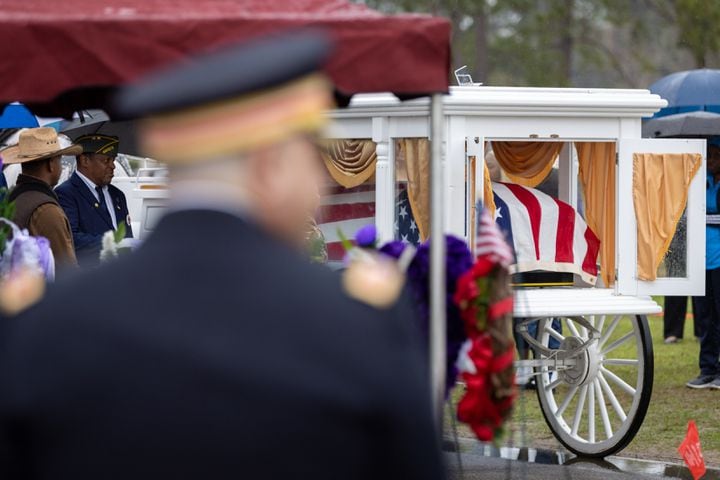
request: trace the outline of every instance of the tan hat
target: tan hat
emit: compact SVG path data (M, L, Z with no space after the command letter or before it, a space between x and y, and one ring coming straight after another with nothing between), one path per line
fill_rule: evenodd
M82 146L71 144L70 146L64 147L59 140L57 131L49 127L40 127L27 129L20 132L18 143L5 149L0 152L0 157L5 165L29 162L53 157L61 155L78 155L82 153Z

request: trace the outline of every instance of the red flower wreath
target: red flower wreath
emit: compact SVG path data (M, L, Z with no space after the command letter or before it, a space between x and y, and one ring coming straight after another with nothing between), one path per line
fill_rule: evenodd
M515 397L513 365L514 353L514 344L511 336L501 334L509 329L499 323L511 321L513 303L511 293L506 297L493 302L493 282L508 281L502 267L487 257L480 257L469 271L458 279L457 288L454 300L460 309L468 339L461 353L460 367L466 386L466 391L458 406L458 419L468 424L481 441L495 440L500 436L504 422L509 418Z

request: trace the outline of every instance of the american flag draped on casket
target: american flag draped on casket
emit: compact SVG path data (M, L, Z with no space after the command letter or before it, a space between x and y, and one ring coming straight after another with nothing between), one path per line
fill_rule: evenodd
M537 190L514 184L493 183L493 191L496 208L495 220L510 244L514 247L516 260L510 271L514 273L540 271L572 273L580 277L582 281L592 285L596 283L598 271L597 264L600 242L595 233L589 228L580 214L571 206Z

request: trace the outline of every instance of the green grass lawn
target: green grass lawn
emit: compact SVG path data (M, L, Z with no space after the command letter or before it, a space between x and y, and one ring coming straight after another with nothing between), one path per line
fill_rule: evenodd
M688 420L693 419L697 422L705 458L709 466L720 467L720 390L692 390L685 387L685 382L698 374L698 359L699 345L693 335L693 323L690 317L686 323L684 340L678 344L664 345L662 334L662 316L649 318L654 345L655 371L653 394L649 410L640 431L633 441L620 455L680 462L680 457L676 449L685 436ZM535 391L523 391L518 399L508 436L503 443L508 445L558 449L563 447L554 439L542 416ZM459 426L458 435L465 437L473 437L469 429ZM617 358L622 358L623 348L618 349ZM456 397L460 394L461 388L456 388ZM446 425L451 425L448 414Z

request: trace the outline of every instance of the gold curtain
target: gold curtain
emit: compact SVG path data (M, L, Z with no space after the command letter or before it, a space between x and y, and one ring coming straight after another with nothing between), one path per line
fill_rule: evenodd
M372 140L352 139L327 140L322 151L322 157L329 173L337 183L346 188L353 188L367 181L375 172L376 158L376 145Z
M490 174L487 164L488 163L484 163L484 197L483 201L484 205L489 211L491 215L491 218L494 218L496 207L493 194L492 187L492 182Z
M407 185L409 201L414 218L419 231L421 241L425 241L429 235L430 215L430 195L429 191L430 165L430 143L428 138L404 138L397 141L398 154L403 155L405 159L408 181Z
M671 241L675 233L678 221L686 207L689 185L702 163L701 154L664 154L634 153L633 158L633 197L635 213L637 221L637 240L638 279L652 281L656 279L658 267L666 254Z
M533 188L540 184L549 174L563 146L563 142L520 142L492 141L492 146L495 157L511 182Z
M609 287L614 284L615 260L616 247L615 243L616 213L615 198L616 166L615 160L616 147L614 142L576 142L575 146L578 154L579 164L579 175L584 194L584 203L586 223L601 240L600 251L601 277L605 286Z

